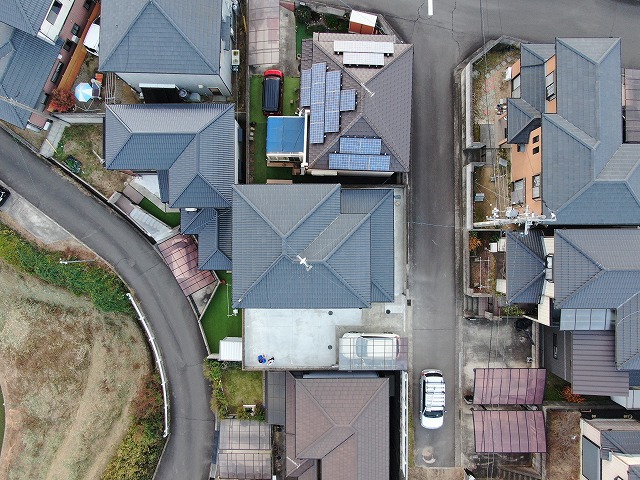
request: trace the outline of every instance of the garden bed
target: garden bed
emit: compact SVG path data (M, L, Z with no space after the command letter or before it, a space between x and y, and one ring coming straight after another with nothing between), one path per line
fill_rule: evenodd
M222 419L231 416L235 416L242 419L252 419L264 421L265 415L263 404L263 371L243 371L241 362L220 362L216 360L206 360L204 366L204 374L212 383L212 391L211 407L213 412L218 414ZM255 406L252 413L248 412L243 405L251 405Z

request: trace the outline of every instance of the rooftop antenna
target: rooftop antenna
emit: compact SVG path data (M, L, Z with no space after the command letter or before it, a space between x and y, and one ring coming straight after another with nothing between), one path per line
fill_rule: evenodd
M312 265L309 265L307 262L306 256L305 258L300 257L300 255L297 255L297 259L299 260L300 265L302 265L305 267L306 271L310 271L312 269Z
M549 218L545 215L538 214L530 211L529 207L527 204L523 212L519 212L512 207L507 208L504 213L504 217L500 217L500 210L493 207L491 216L487 216L487 221L480 222L476 222L472 225L475 228L500 226L509 224L524 225L524 235L528 234L531 227L540 224L548 224L556 221L556 217L555 213L551 212Z

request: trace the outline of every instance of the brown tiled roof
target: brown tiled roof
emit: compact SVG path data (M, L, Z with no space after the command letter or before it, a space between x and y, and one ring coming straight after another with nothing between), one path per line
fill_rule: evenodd
M291 379L295 381L295 402L287 389L287 476L300 476L308 467L307 460L321 461L323 477L339 480L389 480L389 381L385 378L320 378L294 379L289 373L287 387Z

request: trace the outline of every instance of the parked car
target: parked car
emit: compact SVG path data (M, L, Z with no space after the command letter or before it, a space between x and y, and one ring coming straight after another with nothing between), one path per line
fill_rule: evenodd
M0 206L2 206L10 196L10 191L7 189L1 186L0 187Z
M399 335L388 333L362 333L350 332L344 334L342 338L347 340L340 343L341 349L340 353L348 358L357 360L360 359L371 362L395 360L399 354Z
M420 418L422 427L429 429L438 429L443 425L445 409L445 384L442 372L439 370L422 370L420 377Z
M100 25L100 16L98 16L91 25L85 36L83 43L84 46L87 50L90 53L97 56L99 55L99 47Z
M279 70L268 70L264 72L263 85L262 108L264 116L282 115L284 74Z

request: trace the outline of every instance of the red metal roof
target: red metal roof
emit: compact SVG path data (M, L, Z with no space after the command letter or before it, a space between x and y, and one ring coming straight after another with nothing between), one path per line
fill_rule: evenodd
M541 453L546 452L546 438L544 417L542 411L473 411L475 446L476 453Z
M542 404L543 400L546 377L546 369L518 368L477 368L475 372L473 403L497 405L506 404L526 404L537 405Z
M186 296L190 295L199 290L215 282L215 278L211 271L206 271L198 270L197 246L191 236L181 235L177 235L157 245L159 250L180 286Z

